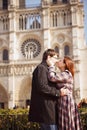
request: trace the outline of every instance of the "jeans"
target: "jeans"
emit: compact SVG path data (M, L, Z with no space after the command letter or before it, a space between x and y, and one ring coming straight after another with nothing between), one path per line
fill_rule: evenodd
M58 130L57 125L47 125L42 123L41 125L40 123L40 130Z

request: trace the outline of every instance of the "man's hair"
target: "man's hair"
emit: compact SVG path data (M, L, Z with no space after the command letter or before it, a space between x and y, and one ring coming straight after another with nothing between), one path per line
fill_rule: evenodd
M42 60L45 61L46 61L48 56L54 57L52 56L57 55L58 57L58 53L56 53L54 49L48 49L43 53L43 57Z

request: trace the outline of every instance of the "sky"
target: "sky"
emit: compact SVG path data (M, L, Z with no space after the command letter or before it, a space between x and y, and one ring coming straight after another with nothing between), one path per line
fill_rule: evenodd
M87 0L80 0L84 2L84 11L85 15L84 20L84 33L86 42L87 44ZM37 5L38 4L39 4L41 0L31 0L33 1L26 0L26 3L28 3L32 5L33 4Z
M39 4L41 0L29 0L31 1L27 0L26 1L26 3L28 3L32 5L33 4Z

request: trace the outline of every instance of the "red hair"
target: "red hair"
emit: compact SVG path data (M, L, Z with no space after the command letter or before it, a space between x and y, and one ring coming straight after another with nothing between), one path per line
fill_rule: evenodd
M66 69L70 71L73 77L74 77L74 63L72 59L70 57L66 56L64 57L65 69Z

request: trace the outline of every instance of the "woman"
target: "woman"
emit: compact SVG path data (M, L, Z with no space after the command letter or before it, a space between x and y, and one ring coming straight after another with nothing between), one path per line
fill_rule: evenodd
M49 72L48 77L50 81L58 83L57 84L57 89L61 89L60 90L64 87L65 88L69 91L69 94L68 95L59 97L58 100L58 127L59 127L58 130L82 130L78 109L73 97L73 86L74 70L74 63L70 57L65 56L64 59L60 60L56 63L56 65L60 70L62 72L58 73L55 73L55 70L53 66L50 66L49 68Z

